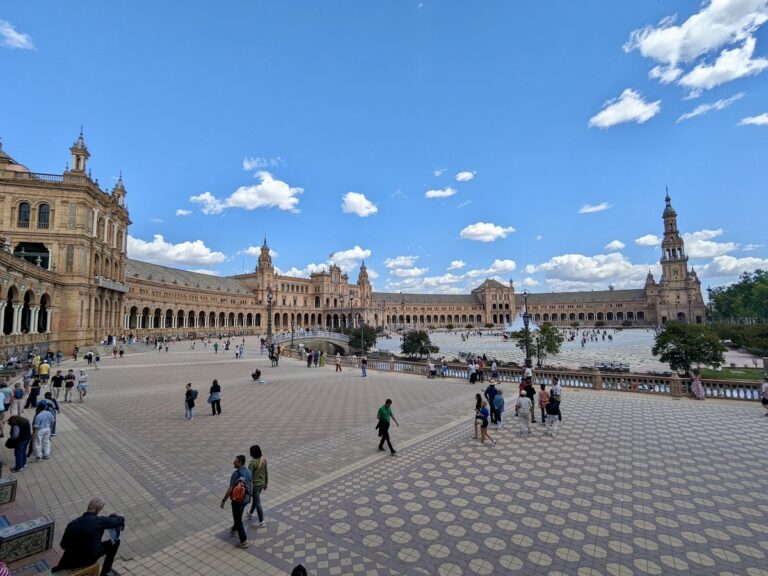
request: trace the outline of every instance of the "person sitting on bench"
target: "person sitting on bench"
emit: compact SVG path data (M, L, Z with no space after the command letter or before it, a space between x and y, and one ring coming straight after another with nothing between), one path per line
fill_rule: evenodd
M115 576L116 572L112 571L112 565L120 544L119 534L125 525L124 517L114 514L107 516L98 516L105 504L104 499L98 497L92 499L89 503L86 512L80 517L70 522L66 528L60 544L63 549L64 553L57 566L52 569L53 573L67 569L87 567L96 563L101 556L105 557L100 576ZM104 530L109 530L110 540L102 541Z

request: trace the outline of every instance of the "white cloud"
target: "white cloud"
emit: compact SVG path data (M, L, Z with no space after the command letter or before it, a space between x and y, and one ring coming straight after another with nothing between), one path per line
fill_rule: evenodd
M746 39L741 47L723 50L712 65L701 63L679 80L680 85L692 89L693 95L745 76L758 74L768 67L768 59L760 58L752 59L755 47L755 38L751 37Z
M559 290L566 289L594 289L599 285L603 287L609 284L619 287L635 287L643 281L650 266L632 264L626 257L619 253L588 256L580 254L566 254L553 257L547 262L537 265L526 266L526 273L544 272L550 288Z
M254 175L261 180L258 185L241 186L230 196L222 201L209 192L190 197L190 202L202 205L202 212L208 215L219 214L226 208L241 208L250 211L261 207L269 208L273 207L294 213L299 213L297 206L299 202L298 195L303 193L303 188L293 187L282 181L274 179L271 173L264 171L259 171Z
M612 241L606 245L604 249L607 251L619 251L625 248L625 244L618 240L614 240Z
M438 168L433 170L433 174L435 177L439 177L440 176L444 173L446 169L442 168Z
M366 217L377 213L379 208L366 198L364 194L353 192L347 192L342 198L342 211L345 213L350 213L355 214L361 217Z
M177 209L175 213L176 216L188 216L192 214L192 211L184 209Z
M628 52L637 49L643 56L673 67L680 63L690 62L701 56L726 45L745 40L768 20L768 0L705 0L700 11L689 17L682 25L674 25L675 17L664 18L657 26L648 26L632 32L628 41L624 46L624 50Z
M639 93L631 89L625 89L619 98L606 101L602 110L590 119L589 127L595 127L606 129L619 124L629 122L644 123L660 112L660 100L653 102L646 102Z
M274 168L285 164L283 160L279 156L275 158L256 157L244 158L242 164L242 169L248 171L267 168Z
M747 117L743 118L739 123L739 125L747 125L764 126L768 125L768 113L763 113L757 116Z
M537 235L535 238L535 240L539 241L542 240L543 236L541 235Z
M710 258L732 252L738 248L738 244L731 242L713 242L712 239L721 236L723 232L722 228L715 230L702 230L691 233L687 233L683 234L683 239L685 243L687 255L692 258Z
M18 32L12 24L4 20L0 20L0 46L16 49L24 49L31 50L35 48L31 38L28 34Z
M699 105L693 110L680 116L675 122L678 123L707 113L713 110L721 110L729 106L734 102L740 99L744 96L744 93L739 93L727 99L721 99L713 103Z
M661 242L661 238L652 234L648 234L635 239L635 244L642 246L658 246Z
M467 200L457 205L457 208L462 208L472 203L472 201L471 200Z
M149 218L149 220L150 223L159 224L164 222L164 220L160 218L156 217Z
M592 205L586 204L579 209L578 213L581 214L597 213L598 212L604 211L610 208L610 204L606 202L601 203L596 205Z
M460 269L466 266L465 262L461 260L452 260L450 264L447 269L450 270L455 270Z
M415 267L411 268L402 268L394 269L392 272L394 275L400 278L408 278L419 277L424 275L428 272L428 268L422 268Z
M503 259L505 260L495 259L489 268L483 269L476 269L470 270L465 273L465 277L469 279L486 278L494 278L502 280L503 276L515 270L517 266L515 261L510 259Z
M286 270L282 270L280 267L275 267L276 274L301 278L309 278L310 274L324 271L328 269L328 264L319 264L311 263L303 268L292 267Z
M764 247L764 244L758 244L751 243L744 245L742 248L741 247L742 251L751 251Z
M397 268L403 268L412 267L415 263L418 260L419 256L407 255L409 256L398 256L394 258L386 258L384 262L385 266L390 269Z
M238 255L244 254L258 257L261 253L261 246L257 246L251 245L245 249L237 252ZM273 258L279 257L279 253L273 249L269 249L269 255Z
M357 245L350 249L335 252L330 255L329 261L340 267L343 271L348 272L353 270L359 268L361 261L370 257L372 253L370 249L363 249Z
M191 269L188 271L202 274L214 276L219 276L221 275L219 271L212 270L208 269Z
M671 66L657 66L651 69L648 76L653 79L658 79L663 84L668 84L677 80L682 74L683 70L675 66L669 65Z
M425 197L430 199L439 198L446 198L454 195L458 192L453 188L447 187L443 189L429 190L425 193Z
M433 291L445 293L447 291L453 291L453 285L463 280L462 276L457 276L449 273L440 276L426 277L423 280L421 284L422 289L429 291Z
M474 224L466 226L460 233L460 238L470 240L484 242L492 242L496 240L506 238L507 235L515 231L514 227L502 227L492 223L479 222Z
M540 282L535 279L531 277L527 277L522 280L522 285L526 287L534 287L540 285Z
M716 277L740 274L746 271L753 271L757 269L768 269L768 259L751 257L741 258L737 258L725 255L714 257L713 261L703 266L700 270L701 277Z
M455 175L456 181L461 182L465 182L473 180L475 176L476 172L472 171L461 171Z
M213 251L204 244L202 240L189 241L173 244L165 241L163 235L155 234L152 241L147 242L129 235L127 241L128 257L152 263L167 265L206 266L221 264L226 260L226 256L220 252Z

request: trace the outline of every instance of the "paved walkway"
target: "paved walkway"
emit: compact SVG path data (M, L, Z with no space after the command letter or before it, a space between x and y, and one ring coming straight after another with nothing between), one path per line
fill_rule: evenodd
M92 495L107 497L107 510L126 514L128 524L115 568L122 574L272 575L289 573L293 565L302 561L313 575L478 574L624 575L637 574L727 574L768 575L768 455L764 449L768 424L759 403L703 401L566 389L563 401L564 425L557 439L544 437L538 425L531 437L517 437L514 416L502 431L492 431L496 446L481 446L470 437L473 396L480 388L461 383L371 372L364 380L356 370L310 369L286 358L276 370L250 349L244 359L176 343L169 353L139 352L116 360L106 358L100 371L92 371L87 404L64 404L52 460L30 466L19 476L20 486L57 524L57 543L68 520L82 513ZM229 535L229 511L219 509L234 454L246 453L252 443L260 443L270 464L270 487L263 497L268 526L249 530L250 549L236 550ZM388 396L402 427L392 430L398 458L376 452L375 412ZM190 380L201 392L194 421L183 420L183 385ZM222 416L211 416L204 398L214 376L223 384ZM268 383L253 384L249 373L260 366Z

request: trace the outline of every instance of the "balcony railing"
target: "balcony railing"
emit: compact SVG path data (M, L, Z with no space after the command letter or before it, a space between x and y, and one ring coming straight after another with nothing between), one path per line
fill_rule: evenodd
M104 288L119 292L126 293L130 290L127 285L122 283L116 282L101 276L96 276L94 279L96 285Z

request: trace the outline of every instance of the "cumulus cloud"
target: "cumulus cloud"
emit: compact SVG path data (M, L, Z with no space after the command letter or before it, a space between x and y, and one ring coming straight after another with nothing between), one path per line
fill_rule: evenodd
M702 277L715 277L736 275L746 271L751 272L758 269L768 269L768 259L751 257L737 258L732 256L722 255L713 258L712 262L705 265L699 270Z
M635 239L635 244L642 246L658 246L661 242L661 238L652 234L648 234Z
M604 249L607 251L619 251L625 248L625 244L618 240L614 240L606 244L606 245Z
M496 240L506 238L507 235L515 231L514 227L504 227L491 223L480 222L466 226L460 233L460 238L470 240L484 242L492 242Z
M632 264L626 257L619 253L588 256L580 254L567 254L556 256L541 264L526 266L525 272L529 274L540 272L545 274L548 286L555 290L587 290L605 287L609 284L619 287L635 287L643 281L650 266Z
M284 270L276 266L275 268L276 274L301 278L309 278L312 273L318 273L328 269L328 264L319 264L311 263L302 268L292 267L288 269Z
M239 255L244 254L257 257L260 256L261 250L261 246L250 245L245 249L241 250L236 253ZM279 257L279 253L273 249L269 249L269 255L273 258Z
M128 256L135 259L163 265L206 266L221 264L226 260L226 256L220 252L213 251L205 245L203 240L187 241L176 244L166 242L162 235L158 234L153 236L153 240L148 242L129 235L127 241Z
M425 198L431 199L440 198L446 198L454 195L458 192L455 188L447 187L443 189L429 190L425 193Z
M433 174L435 177L439 177L440 176L444 173L446 169L444 168L438 168L433 170Z
M392 272L394 275L400 278L410 278L424 276L427 272L429 268L422 268L414 267L412 268L402 268L394 269Z
M531 277L527 277L522 280L522 285L526 287L534 287L540 285L539 281Z
M462 268L466 266L465 262L461 260L452 260L450 264L447 269L450 270L457 270Z
M177 209L175 213L176 216L188 216L192 214L192 211L184 209Z
M438 276L426 277L422 279L421 287L425 290L445 293L447 291L454 291L453 285L462 281L462 276L457 276L450 273Z
M517 266L515 261L510 259L495 259L489 268L481 269L476 269L470 270L465 273L465 277L469 279L490 278L502 279L503 276L515 270Z
M285 182L275 179L270 172L260 171L254 175L261 181L256 185L239 187L231 196L222 200L217 198L209 192L190 197L190 202L200 205L203 213L209 215L221 214L225 208L241 208L249 211L259 208L276 208L298 214L299 195L303 193L303 189L298 187L291 187Z
M739 123L739 125L747 125L764 126L768 125L768 113L763 113L757 116L747 117L743 118Z
M740 249L743 251L751 251L764 247L764 244L758 244L750 243L745 245Z
M415 263L418 260L419 256L408 255L406 256L398 256L394 258L386 258L384 262L385 266L390 269L397 268L401 268L412 267Z
M704 90L708 90L727 82L743 77L757 74L768 68L768 59L762 58L752 59L755 48L755 38L751 37L746 40L742 46L730 50L724 49L712 65L704 63L699 64L679 80L679 84L692 90L692 94L696 95Z
M457 284L463 280L462 276L457 276L449 274L438 276L414 277L395 280L391 279L386 282L386 290L395 292L397 291L410 292L424 292L444 294L462 294L467 291Z
M768 2L764 0L705 0L699 12L691 16L680 25L675 25L675 17L664 18L657 26L648 26L632 32L628 41L624 46L625 51L639 50L643 56L673 67L680 63L686 63L726 45L745 40L768 20Z
M348 272L358 268L362 260L370 257L372 253L370 249L363 249L356 245L353 248L332 253L329 258L330 262L340 267L343 271Z
M366 217L377 213L379 208L367 199L364 194L353 192L347 192L342 198L342 211L345 213L350 213L355 214L361 217Z
M596 205L592 205L586 204L579 209L578 213L581 214L597 213L598 212L604 211L610 208L610 204L606 202L601 203Z
M285 164L283 160L279 156L275 158L256 157L244 158L242 164L243 170L248 171L267 168L274 168Z
M589 120L589 127L595 127L606 129L616 125L629 122L644 123L659 113L661 109L660 100L653 102L647 102L638 92L628 88L623 91L620 97L606 101L602 110Z
M716 230L702 230L691 233L687 233L683 234L683 239L685 243L687 255L692 258L710 258L732 252L738 248L738 244L731 242L714 242L711 240L724 234L722 229Z
M729 106L734 102L740 99L744 96L744 93L740 93L726 99L721 99L712 103L700 105L690 112L682 114L675 122L678 123L699 116L703 115L713 110L721 110Z
M456 181L461 182L465 182L473 180L477 172L471 171L461 171L455 175Z
M20 49L33 50L35 47L30 36L28 34L18 32L12 24L4 20L0 20L0 46L15 49Z

